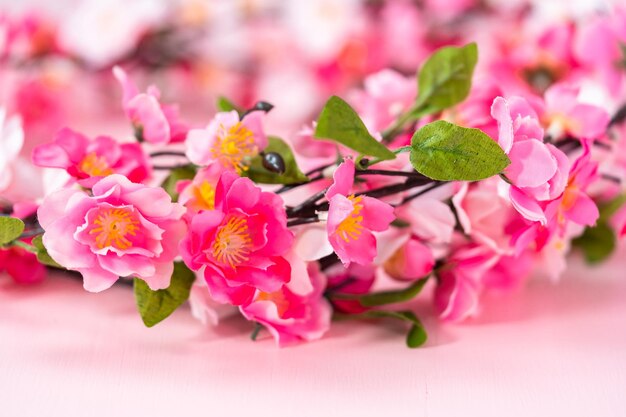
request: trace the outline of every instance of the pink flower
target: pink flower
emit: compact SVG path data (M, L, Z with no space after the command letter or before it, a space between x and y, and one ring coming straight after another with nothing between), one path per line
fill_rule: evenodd
M321 338L329 329L332 315L332 309L329 302L322 296L326 286L326 278L320 271L317 263L307 263L290 255L290 260L292 268L292 279L276 291L268 292L257 290L251 303L240 307L242 314L249 320L255 321L265 326L273 336L279 346L286 346L302 340L309 341Z
M141 139L154 144L162 145L172 142L179 142L184 140L189 129L187 125L179 119L178 106L160 104L160 91L154 86L150 86L145 93L141 93L122 68L115 66L113 70L114 75L122 86L123 92L122 102L125 113L135 128L141 132Z
M605 109L589 104L581 103L578 98L580 89L564 82L552 86L546 91L544 97L545 103L545 107L541 109L541 119L546 128L547 134L553 138L558 139L567 135L581 139L595 139L604 135L607 128L610 117L608 113Z
M455 321L461 321L478 313L479 297L482 288L481 279L486 272L496 264L498 257L493 251L485 247L471 244L456 249L447 261L449 266L444 266L438 274L439 280L435 293L435 306L442 320Z
M89 188L102 178L112 174L121 174L133 182L140 183L147 179L151 174L151 167L148 159L138 143L127 143L121 144L106 136L99 136L92 140L75 131L65 128L60 131L53 142L35 147L32 157L34 165L65 169L71 176L77 179L80 185Z
M598 167L597 163L591 160L591 154L590 141L583 141L583 146L584 152L574 163L569 173L569 178L564 191L560 197L548 203L545 211L552 222L556 222L563 230L567 220L576 224L586 226L594 226L599 216L599 211L597 205L585 192L589 185L599 178L597 172Z
M384 264L384 269L392 278L400 280L415 280L423 278L431 273L435 264L435 260L431 249L416 237L412 237L391 256Z
M566 173L569 167L569 161L563 152L551 145L543 143L543 130L540 125L536 114L526 100L520 97L512 97L507 100L498 96L494 101L492 107L492 116L498 121L498 143L509 156L511 163L505 170L505 174L512 184L509 191L509 195L514 208L523 216L529 220L542 222L543 224L547 221L540 202L554 199L564 190L566 183Z
M334 181L326 193L326 197L329 201L327 228L330 243L343 264L347 267L352 261L364 265L372 262L376 255L376 238L371 231L384 231L395 218L393 207L372 197L349 195L354 182L355 166L353 160L347 158L337 169L333 176Z
M20 119L15 116L7 118L7 114L5 109L0 107L0 191L3 191L9 187L13 181L13 167L24 143L24 134L22 128Z
M46 268L37 259L36 255L21 248L17 247L13 247L5 249L0 249L0 272L6 271L9 276L18 284L32 284L42 282L46 277Z
M263 112L255 111L247 115L240 121L237 111L217 113L206 129L193 129L189 131L186 141L186 154L190 161L198 165L205 166L214 161L218 162L226 169L241 173L247 170L249 161L267 146L267 139L263 131L261 120Z
M188 208L191 212L195 213L202 210L213 210L215 206L215 193L220 176L224 172L224 168L219 163L211 163L207 167L200 169L192 180L182 180L177 183L176 189L179 194L178 202Z
M374 265L360 265L352 262L349 267L345 267L338 262L324 271L328 279L328 289L331 294L347 294L351 295L364 294L370 291L374 283L376 269ZM333 299L333 306L344 313L355 314L366 311L368 308L362 306L359 300Z
M115 283L119 277L137 277L142 279L154 290L168 288L173 270L173 260L178 255L177 244L186 232L186 226L182 218L185 208L173 202L162 188L153 188L130 182L126 177L114 174L102 179L93 185L91 196L83 191L68 188L60 190L46 197L38 211L38 219L44 229L43 242L52 258L66 268L80 272L83 276L85 289L94 292L105 290Z
M291 278L291 268L284 256L292 245L294 236L286 225L286 215L283 203L279 196L273 193L263 192L248 178L241 178L230 172L224 172L220 178L215 195L214 210L201 211L192 218L189 231L179 247L185 262L193 271L202 270L212 298L221 303L230 303L236 305L249 304L253 299L256 289L270 293L277 291Z

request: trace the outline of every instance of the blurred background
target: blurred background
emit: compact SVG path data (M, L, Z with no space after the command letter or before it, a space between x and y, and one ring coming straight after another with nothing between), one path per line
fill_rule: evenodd
M165 102L178 103L186 121L193 125L205 125L215 110L216 97L225 96L245 108L261 98L277 106L268 119L268 132L290 137L315 118L324 100L331 94L349 95L364 87L364 78L387 67L411 78L425 57L442 45L479 41L480 67L496 81L504 77L509 85L541 91L549 84L570 75L575 50L567 50L575 35L572 27L609 14L617 2L584 0L418 0L169 0L57 0L53 1L0 0L0 103L11 112L21 114L29 147L50 139L54 132L67 124L91 134L100 133L130 135L120 104L121 91L111 74L112 65L122 65L142 88L152 83L158 86ZM600 92L595 99L606 103L606 94ZM94 131L94 126L106 127L106 132Z

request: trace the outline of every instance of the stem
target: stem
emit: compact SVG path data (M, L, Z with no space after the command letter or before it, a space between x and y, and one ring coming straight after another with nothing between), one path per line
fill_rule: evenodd
M324 179L324 176L321 174L315 177L311 178L310 179L310 180L306 182L297 183L293 184L285 185L274 192L277 194L280 194L298 187L303 185L310 184L317 181Z
M186 159L186 155L184 152L180 151L158 151L150 153L150 157L170 156L174 156L185 157Z
M356 171L354 176L367 175L371 175L394 176L415 178L420 178L427 179L424 175L417 172L392 171L390 170L368 169L363 169L365 170Z
M262 325L256 321L255 326L250 336L250 337L252 341L256 341L257 338L259 333L262 329Z
M11 245L14 246L20 247L32 253L36 253L38 252L37 248L33 246L19 240L15 240L11 242Z
M181 164L179 165L173 165L169 166L165 165L154 165L151 167L155 170L172 170L177 169L184 168L190 164Z
M404 146L391 151L397 155L401 153L409 152L411 150L411 146ZM385 159L376 158L368 162L367 167L369 167L385 160Z
M415 193L404 198L400 203L396 205L396 207L404 204L424 194L445 184L447 184L447 182L436 182L427 187L424 188Z
M315 216L316 217L301 218L297 218L287 222L287 227L291 227L304 224L316 223L320 221L319 217Z

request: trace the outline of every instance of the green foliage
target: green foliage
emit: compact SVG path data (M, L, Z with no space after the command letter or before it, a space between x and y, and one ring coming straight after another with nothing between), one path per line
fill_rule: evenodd
M166 289L154 291L142 280L137 278L134 279L134 291L138 310L144 323L147 327L151 327L159 323L170 315L189 298L190 290L195 278L194 273L190 270L181 262L174 263L174 271L171 278L170 286Z
M423 345L427 340L427 333L422 323L412 311L397 311L375 310L371 310L360 314L340 315L335 315L339 319L377 319L392 318L409 322L411 326L407 334L406 343L409 348L416 348Z
M475 43L471 43L462 47L445 47L441 48L431 55L420 70L418 77L418 95L413 114L416 118L443 110L462 102L470 93L473 72L478 58L478 51Z
M39 236L34 237L32 241L32 245L37 249L36 255L39 262L45 265L57 268L64 268L53 259L48 253L43 243L42 239L42 235L37 235Z
M372 307L409 301L419 294L428 280L428 277L417 280L405 289L399 290L376 292L363 295L351 294L336 294L331 296L332 299L343 300L357 300L363 307Z
M339 143L364 155L372 156L384 160L388 160L395 159L396 155L392 152L384 145L376 140L368 131L363 122L355 111L342 99L336 96L332 96L326 103L318 119L314 135L317 139L323 139L332 140Z
M5 245L20 237L24 230L25 226L24 222L17 218L2 216L0 219L0 246Z
M217 111L222 112L229 112L233 110L237 111L240 115L243 111L243 110L228 99L227 98L223 96L219 96L217 99L216 103L216 107Z
M498 174L510 164L510 160L498 144L480 130L461 127L442 120L438 120L423 127L414 134L411 143L410 161L414 168L420 173L435 180L446 181L462 180L467 181L475 181L484 179Z

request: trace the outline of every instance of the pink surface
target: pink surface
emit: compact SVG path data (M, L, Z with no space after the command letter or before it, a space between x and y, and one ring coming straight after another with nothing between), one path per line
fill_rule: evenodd
M481 318L462 325L452 326L426 320L431 339L425 348L414 350L405 349L400 328L384 328L368 324L337 324L323 341L278 350L266 334L255 344L248 339L252 325L232 319L216 330L202 328L184 308L153 329L145 329L135 311L132 290L119 285L101 294L85 293L77 281L67 278L56 278L37 288L18 288L4 279L0 281L0 386L2 416L162 416L370 416L452 416L469 415L492 416L626 416L626 259L622 250L622 260L615 258L606 265L590 271L575 260L559 286L535 279L524 293L486 300ZM430 307L418 303L418 312Z

